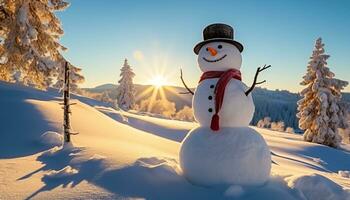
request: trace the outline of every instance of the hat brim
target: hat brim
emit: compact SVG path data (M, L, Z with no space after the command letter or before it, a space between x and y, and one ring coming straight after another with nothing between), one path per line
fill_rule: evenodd
M240 52L244 51L242 50L244 49L242 44L234 40L225 38L211 38L213 39L209 39L201 42L197 44L194 48L194 53L198 55L199 52L202 47L203 46L208 43L211 42L224 42L229 43L237 47Z

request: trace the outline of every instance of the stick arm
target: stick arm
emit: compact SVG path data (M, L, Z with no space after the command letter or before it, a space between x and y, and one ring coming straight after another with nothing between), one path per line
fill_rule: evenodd
M251 87L245 92L246 97L247 96L252 92L256 85L258 85L266 82L266 80L258 82L257 81L259 73L271 67L271 65L266 66L265 64L263 68L258 67L255 74L253 83Z
M180 70L180 77L182 82L184 86L187 90L189 92L180 92L180 94L190 94L194 95L194 92L190 89L189 88L185 82L183 78L183 73L181 67Z

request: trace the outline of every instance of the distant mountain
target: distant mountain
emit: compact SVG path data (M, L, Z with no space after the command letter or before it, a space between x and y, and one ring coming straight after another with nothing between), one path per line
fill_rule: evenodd
M296 102L301 98L299 94L290 92L285 90L270 90L262 88L256 88L252 93L256 109L255 108L255 113L251 124L255 125L261 119L265 117L270 117L272 121L284 121L286 126L293 127L294 129L298 129L298 119L296 118L297 108ZM186 105L191 107L192 95L188 94L178 94L181 92L186 92L186 89L182 87L172 86L164 86L163 90L166 97L169 101L175 102L177 111L181 109ZM100 93L107 92L112 99L116 99L117 91L117 85L113 84L105 84L92 88L88 88L82 89L92 93ZM150 85L145 85L135 84L136 92L136 104L143 100L151 97L154 87ZM343 93L343 100L350 103L350 93ZM158 92L157 98L160 98L160 93ZM145 94L145 90L149 90L149 92Z
M117 87L117 85L113 84L102 84L104 85L100 85L93 88L83 88L83 90L84 90L97 93L102 92L108 90L116 89Z
M185 105L190 106L191 106L192 99L192 95L186 94L178 94L181 92L186 92L185 88L174 86L164 86L163 89L165 95L168 100L176 103L176 109L178 110L182 109ZM83 88L83 91L84 90L91 93L100 93L107 92L110 97L114 100L116 99L117 93L117 86L119 85L111 84L105 84L92 88ZM136 103L140 103L140 101L141 101L148 98L152 96L152 91L155 89L154 86L149 85L145 85L135 84L136 94ZM150 91L148 93L144 93L145 89ZM158 91L157 98L161 98L159 93Z

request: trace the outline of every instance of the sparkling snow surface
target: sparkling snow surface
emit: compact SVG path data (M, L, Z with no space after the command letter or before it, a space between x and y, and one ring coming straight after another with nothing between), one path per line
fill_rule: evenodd
M59 104L60 96L54 89L44 92L16 85L0 82L0 132L1 136L0 145L0 199L138 199L273 199L349 199L350 180L342 173L350 170L350 153L344 149L350 149L349 145L343 145L343 149L334 149L321 145L304 142L300 135L272 131L253 127L266 141L271 151L272 164L271 175L269 179L265 184L257 186L223 185L212 187L203 187L188 182L180 169L178 157L181 142L189 131L198 125L193 123L161 119L116 111L97 101L73 95L77 104L72 107L72 129L80 134L72 136L73 145L49 147L38 143L42 134L47 131L61 133L62 115L62 110Z

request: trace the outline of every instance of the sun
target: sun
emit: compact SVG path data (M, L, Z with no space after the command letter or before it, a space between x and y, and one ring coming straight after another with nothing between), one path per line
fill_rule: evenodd
M160 88L166 85L167 83L167 82L166 78L160 75L158 75L154 76L150 81L150 84L157 88Z

